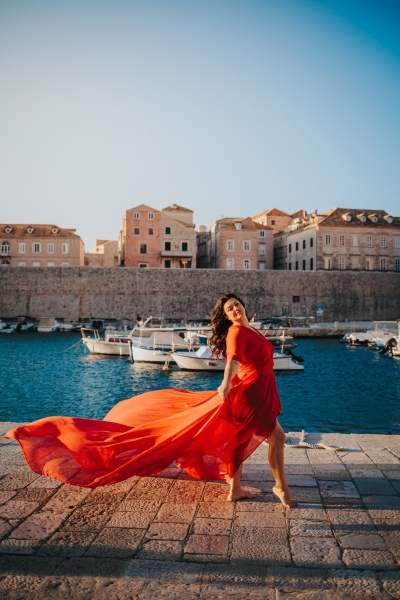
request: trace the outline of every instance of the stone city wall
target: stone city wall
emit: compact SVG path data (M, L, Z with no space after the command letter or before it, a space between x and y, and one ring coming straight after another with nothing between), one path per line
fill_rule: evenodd
M50 316L74 322L91 318L124 318L132 321L138 312L144 318L150 315L174 318L195 319L203 317L208 314L218 296L227 292L234 292L242 298L247 306L249 315L256 313L260 318L278 314L316 316L316 306L323 306L323 320L362 320L366 319L393 320L400 318L400 274L384 272L356 272L322 271L312 272L290 271L260 271L192 269L185 270L159 269L70 267L30 268L7 267L0 269L0 317L5 318L24 315L36 318Z

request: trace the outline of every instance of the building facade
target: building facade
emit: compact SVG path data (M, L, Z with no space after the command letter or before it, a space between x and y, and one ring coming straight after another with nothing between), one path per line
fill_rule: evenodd
M196 264L196 234L193 222L193 211L174 204L160 211L143 204L126 211L123 223L123 228L120 235L120 264L129 267L184 268L194 268Z
M119 258L118 241L108 240L96 240L89 252L85 253L85 266L113 267L118 266Z
M259 224L271 227L273 230L273 234L283 230L288 227L292 220L295 215L290 215L278 209L272 208L261 212L253 216L252 219L254 222L258 222Z
M225 218L218 220L212 224L209 234L202 232L198 232L198 264L204 268L221 269L233 269L256 270L272 269L273 228L258 223L248 218Z
M311 271L316 270L361 270L400 271L400 218L389 215L384 210L372 210L336 208L321 215L305 215L303 219L299 218L283 232L278 232L274 237L274 266L279 269Z
M57 267L84 266L84 245L82 239L75 233L76 229L63 229L56 225L24 225L9 224L0 226L0 257L2 266L37 267Z

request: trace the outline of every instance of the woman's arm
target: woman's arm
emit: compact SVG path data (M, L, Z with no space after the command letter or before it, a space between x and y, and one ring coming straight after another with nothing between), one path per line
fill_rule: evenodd
M224 378L221 385L218 388L218 392L223 401L225 400L229 392L232 379L237 372L240 365L240 362L236 360L228 360L224 372Z

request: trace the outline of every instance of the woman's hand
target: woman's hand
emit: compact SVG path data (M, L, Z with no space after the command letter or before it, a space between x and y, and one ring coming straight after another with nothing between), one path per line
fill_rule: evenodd
M225 401L225 400L229 393L230 387L230 386L227 382L223 381L221 385L218 388L218 392L222 400Z

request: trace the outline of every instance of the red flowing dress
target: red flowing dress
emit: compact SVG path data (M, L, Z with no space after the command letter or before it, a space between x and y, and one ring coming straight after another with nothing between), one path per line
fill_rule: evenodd
M73 485L93 487L115 483L135 475L143 476L159 473L174 462L195 479L227 479L233 475L241 464L274 429L281 408L273 370L273 345L253 328L235 325L230 327L227 337L227 358L239 361L241 366L232 381L229 395L224 402L216 391L204 391L194 392L177 389L154 390L117 403L103 420L56 416L41 419L8 432L5 437L17 439L31 470Z

